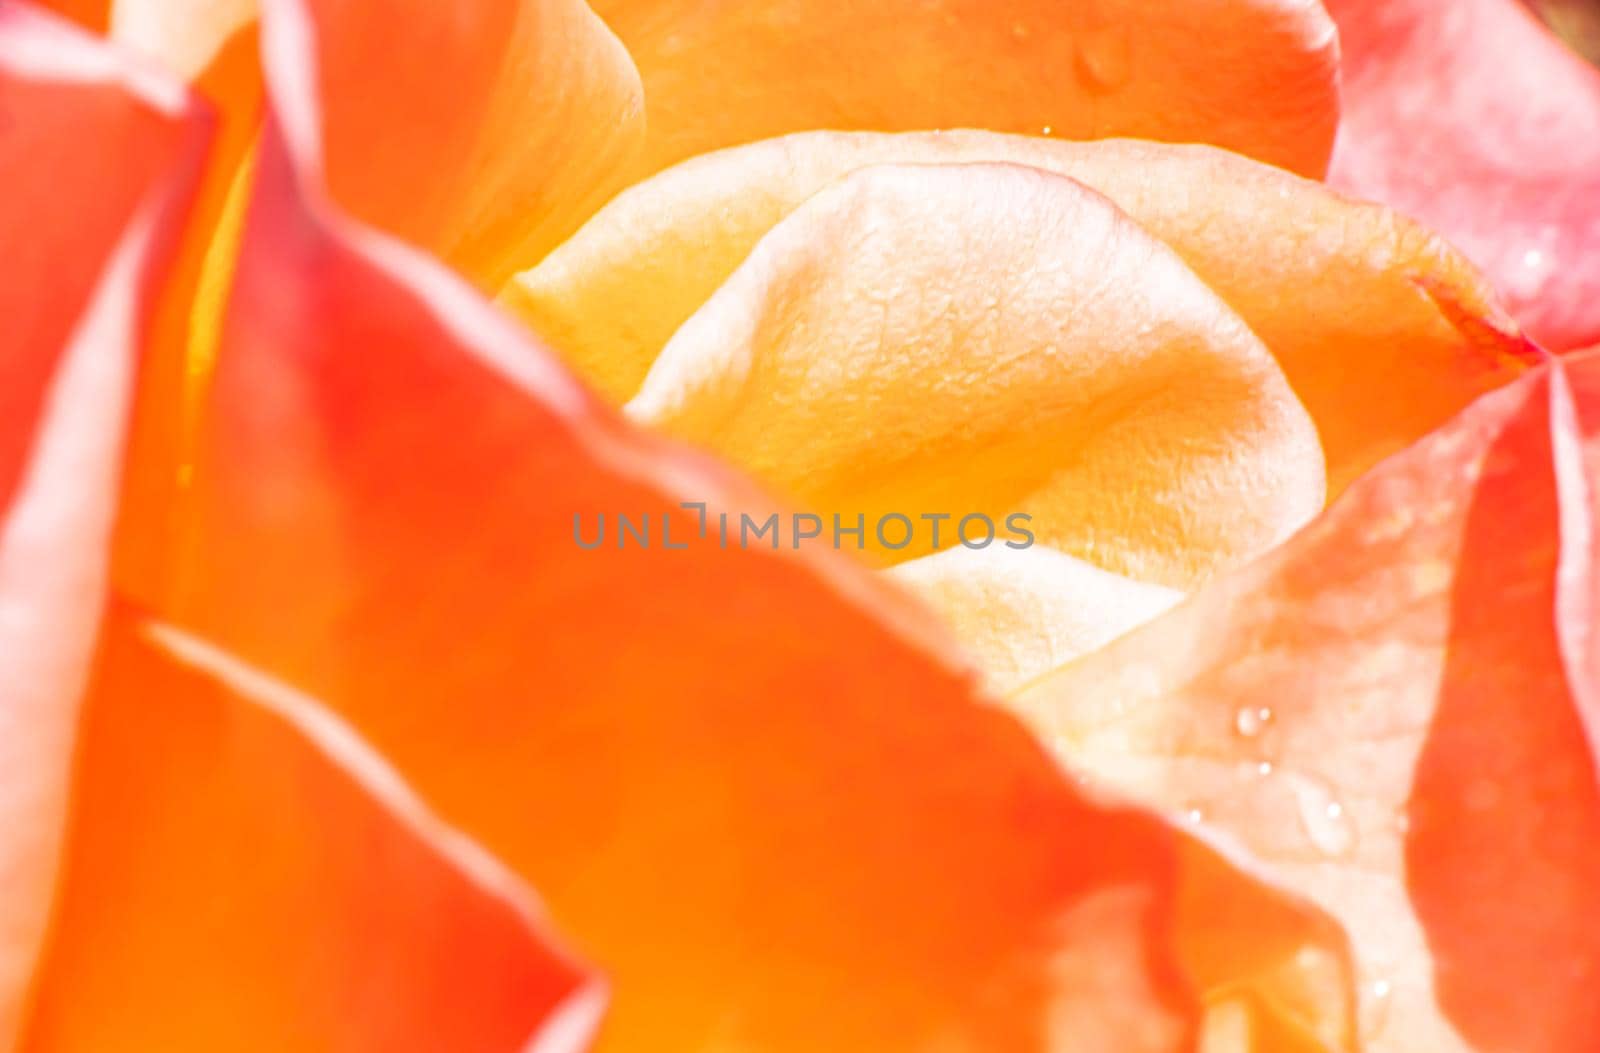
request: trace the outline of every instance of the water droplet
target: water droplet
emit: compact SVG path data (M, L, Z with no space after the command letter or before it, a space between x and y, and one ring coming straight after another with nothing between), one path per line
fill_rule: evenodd
M1053 134L1053 126L1049 125L1042 126L1041 134L1045 136L1049 136Z
M1199 809L1191 809L1186 812L1186 819L1193 824L1201 824L1204 820L1204 813Z
M1354 848L1356 837L1354 827L1343 806L1321 782L1304 776L1294 775L1289 779L1295 795L1302 825L1315 847L1327 857L1342 857Z
M1270 775L1274 769L1271 761L1262 761L1257 766L1257 773L1262 776Z
M1272 710L1267 707L1246 707L1241 709L1235 714L1234 727L1240 735L1249 738L1258 735L1272 719Z
M1088 31L1080 42L1077 54L1077 68L1082 82L1094 93L1109 93L1125 85L1131 76L1132 46L1126 26L1116 24Z
M1012 24L1011 29L1012 36L1017 40L1025 40L1029 37L1030 33L1028 26L1024 23L1019 21Z
M1531 299L1539 295L1553 276L1555 269L1553 262L1549 254L1539 248L1529 248L1522 253L1519 267L1514 268L1506 278L1508 289L1513 295Z
M178 468L177 479L179 487L189 487L193 482L195 471L195 467L193 463L184 463Z
M1387 980L1380 979L1373 982L1367 989L1360 1005L1360 1023L1361 1037L1364 1043L1371 1042L1379 1036L1386 1026L1390 1010L1392 991L1392 984Z

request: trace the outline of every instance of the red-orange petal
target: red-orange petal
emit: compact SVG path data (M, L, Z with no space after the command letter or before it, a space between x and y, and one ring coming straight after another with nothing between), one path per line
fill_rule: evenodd
M1600 358L1557 364L1479 401L1451 425L1357 483L1334 509L1276 554L1022 695L1017 703L1079 762L1147 801L1195 810L1242 841L1279 879L1303 890L1347 924L1364 974L1364 1017L1371 1050L1512 1049L1538 1053L1582 1053L1600 1045L1600 926L1600 782L1597 778L1595 632L1595 468L1600 445Z
M180 87L98 45L52 16L10 3L0 8L0 241L8 257L0 287L0 571L0 938L0 1046L8 1042L37 950L53 885L79 696L106 585L109 540L124 449L124 423L150 315L167 273L172 240L186 210L208 134L206 119Z
M85 714L60 899L19 1053L159 1053L411 1050L496 1053L529 1047L543 1034L551 1051L577 1052L601 1012L602 991L543 935L531 894L462 834L443 825L366 745L318 705L196 638L118 611L110 620Z
M967 127L1072 138L1132 137L1218 145L1313 176L1324 173L1338 119L1336 33L1319 0L1191 0L1178 4L1152 4L1137 0L795 0L770 5L729 0L600 0L594 5L627 45L643 76L649 119L646 172L713 149L808 129L891 131Z
M1571 51L1517 0L1327 0L1339 24L1344 56L1345 117L1330 179L1334 184L1412 213L1446 235L1494 279L1520 321L1537 339L1556 349L1577 348L1600 339L1600 301L1592 292L1600 278L1600 72Z

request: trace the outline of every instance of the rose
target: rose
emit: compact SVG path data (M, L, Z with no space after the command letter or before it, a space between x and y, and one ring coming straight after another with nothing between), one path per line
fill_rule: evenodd
M781 1048L940 1041L1007 1048L1101 1035L1117 1048L1166 1045L1203 1017L1209 1041L1352 1041L1342 944L1327 917L1246 879L1202 845L1220 828L1245 839L1229 853L1333 910L1353 938L1364 1032L1378 1045L1586 1046L1592 756L1583 731L1588 540L1581 439L1594 403L1588 363L1542 368L1365 480L1309 532L1126 641L1016 698L1076 767L1164 812L1206 806L1194 837L1072 793L1024 737L915 643L936 631L879 586L831 558L695 550L676 565L639 552L596 563L571 558L564 512L627 506L669 510L685 495L743 509L760 502L716 469L620 427L506 325L422 257L340 216L324 198L323 172L342 206L443 251L480 279L507 256L479 193L526 177L563 205L584 195L583 180L451 123L505 115L506 102L469 76L504 39L505 22L456 25L420 66L390 40L374 54L370 7L269 8L265 46L275 116L209 252L190 362L218 370L191 398L207 410L191 435L168 435L178 398L161 324L143 378L114 569L120 593L156 611L111 610L88 700L64 876L23 1034L26 1045L335 1044L508 1046L559 1005L551 1037L595 1015L582 972L543 944L517 881L439 825L368 749L294 688L318 694L379 745L429 802L541 888L558 922L613 983L602 1042L656 1049L745 1041ZM4 553L20 684L7 709L42 744L6 782L8 868L30 883L6 899L9 959L30 973L50 873L73 696L91 634L106 490L62 465L109 465L119 445L117 374L139 290L187 309L182 253L173 283L132 283L152 220L140 195L177 193L161 174L188 148L184 102L38 20L7 12L7 74L31 90L20 142L93 152L115 132L144 158L104 193L105 165L27 166L95 224L39 223L45 262L19 292L29 381ZM1042 215L1129 239L1230 338L1156 314L1250 396L1225 404L1306 435L1296 400L1219 300L1102 200L1046 174L987 169L930 175L961 193L1024 186ZM1350 263L1362 292L1421 279L1414 345L1471 362L1505 330L1442 248L1426 242L1416 257ZM1273 346L1328 446L1335 485L1471 396L1478 379L1418 368L1423 407L1376 397L1345 454L1329 440L1353 400L1311 383ZM1382 217L1240 161L1208 160L1295 198L1273 230L1315 214L1319 233ZM545 24L580 28L549 55L617 55L572 9L548 4ZM1389 332L1354 346L1373 392L1405 366ZM1350 701L1389 748L1376 768L1345 746ZM460 74L449 110L371 106L381 84L421 107L447 71ZM1263 442L1241 448L1291 480L1323 466ZM1502 870L1461 863L1477 837L1526 849ZM1225 761L1231 777L1211 784L1173 746ZM1531 955L1554 973L1535 993L1510 985ZM1352 292L1349 325L1397 323ZM473 181L414 162L460 155ZM1243 311L1176 235L1162 238ZM1360 887L1369 865L1410 894ZM802 248L824 224L780 224Z

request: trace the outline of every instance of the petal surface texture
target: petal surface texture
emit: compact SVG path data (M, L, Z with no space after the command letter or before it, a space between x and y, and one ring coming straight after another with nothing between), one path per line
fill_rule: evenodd
M952 533L984 530L979 514L997 523L1028 514L1038 541L1132 578L1183 588L1274 545L1316 513L1323 500L1323 459L1310 421L1267 350L1182 262L1099 195L1062 176L1013 165L882 167L860 171L810 200L771 231L737 272L675 335L626 409L633 419L713 449L808 509L844 520L950 513ZM867 526L872 554L891 563L930 549L931 530L896 550Z
M1600 927L1600 785L1596 773L1594 473L1600 358L1565 369L1555 364L1479 401L1452 424L1359 482L1335 508L1282 549L1105 649L1036 684L1015 703L1077 763L1152 804L1189 811L1238 840L1279 879L1307 894L1346 922L1363 970L1363 1030L1371 1050L1517 1049L1539 1053L1579 1053L1600 1043Z
M1326 454L1330 492L1444 422L1475 397L1513 377L1527 351L1485 282L1461 257L1423 229L1384 208L1347 201L1316 183L1212 149L1126 141L1071 143L976 132L889 134L814 133L791 136L693 159L622 193L565 245L505 287L500 302L545 337L604 394L619 401L632 396L670 337L745 260L761 237L808 198L851 172L873 164L1015 163L1067 175L1103 193L1152 235L1170 246L1266 343L1315 421Z
M1407 211L1436 228L1487 271L1533 337L1560 351L1600 341L1600 301L1593 293L1600 280L1600 73L1564 45L1516 0L1329 0L1328 7L1339 22L1344 55L1345 115L1330 179L1337 186Z
M439 822L369 748L316 704L197 639L120 613L111 623L86 709L63 890L22 1050L26 1053L101 1051L451 1050L490 1053L526 1048L577 1053L603 1002L577 967L542 939L529 893L475 845ZM549 1046L532 1044L548 1023Z
M574 528L625 513L690 540L694 521L681 501L744 509L764 501L724 469L630 427L597 403L518 327L431 260L334 212L320 190L315 113L288 106L307 71L293 5L270 8L263 29L275 116L264 139L194 477L179 574L149 603L280 679L325 701L389 758L426 799L538 889L562 931L606 974L614 997L597 1042L600 1050L825 1049L1047 1049L1070 1033L1085 1049L1178 1050L1196 1026L1197 990L1245 977L1212 954L1219 940L1185 896L1219 886L1231 902L1276 902L1294 922L1264 909L1230 940L1290 962L1307 940L1337 960L1341 951L1307 912L1227 866L1221 886L1207 885L1185 839L1146 815L1084 798L1013 719L978 699L967 676L925 649L949 646L930 619L878 580L831 553L724 551L715 545L580 548Z
M181 87L125 60L53 16L10 3L0 8L0 243L7 253L6 276L0 283L0 579L0 889L0 1049L7 1046L18 1025L21 1001L34 964L53 891L80 695L104 596L129 402L152 307L162 288L175 229L182 221L207 139L207 123Z
M650 113L646 172L712 150L797 131L820 129L891 131L967 127L1084 139L1119 135L1160 140L1208 142L1313 176L1324 174L1338 118L1336 33L1318 0L1200 0L1167 6L1119 0L790 0L753 5L731 0L601 0L594 6L627 45L641 71Z

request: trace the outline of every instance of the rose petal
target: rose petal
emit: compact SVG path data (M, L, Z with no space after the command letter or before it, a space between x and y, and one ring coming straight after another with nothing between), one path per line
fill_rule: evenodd
M617 422L505 319L424 256L328 213L316 187L316 122L288 107L265 139L193 488L195 516L181 574L157 605L302 689L316 691L383 750L427 797L543 892L560 923L616 983L601 1048L663 1051L749 1044L765 1049L886 1048L946 1041L956 1048L1044 1049L1061 1028L1126 1049L1170 1049L1193 1026L1192 982L1224 983L1177 935L1216 940L1174 902L1193 885L1170 828L1074 793L1032 740L917 644L936 642L928 621L868 575L829 554L576 547L573 515L649 514L689 539L685 499L744 508L761 500L712 465ZM1226 939L1276 957L1340 953L1304 908L1288 905L1296 923L1227 930ZM265 30L273 94L296 90L293 24L268 18ZM1283 901L1230 869L1220 887L1232 902Z
M1173 606L1183 594L1109 573L1087 563L1042 546L1018 550L1001 547L974 549L959 546L890 567L890 576L913 591L949 625L968 654L975 658L991 691L1003 694L1023 685L1035 676L1093 650Z
M1384 208L1348 202L1317 184L1216 150L1135 142L1064 143L975 132L889 135L822 133L792 136L697 158L621 194L568 242L505 288L500 302L542 334L603 393L619 401L632 395L673 332L726 280L765 233L813 194L850 172L875 163L943 164L1006 160L1068 175L1105 194L1154 236L1164 241L1241 316L1272 350L1318 427L1326 456L1330 492L1448 419L1478 395L1512 378L1525 348L1478 274L1438 239Z
M53 887L79 697L106 583L108 546L123 451L126 408L149 317L166 275L171 237L183 218L207 136L206 121L180 88L98 46L53 17L16 5L0 6L0 166L6 190L0 197L0 241L8 254L0 289L0 529L0 888L0 1046L8 1046L37 952Z
M824 128L885 131L964 127L1088 139L1122 135L1161 140L1209 142L1317 177L1325 171L1338 118L1336 31L1318 0L1197 0L1175 5L1112 0L1091 4L1040 0L803 0L755 5L726 0L601 0L594 5L626 44L644 78L650 125L646 172L711 150L796 131Z
M85 1051L449 1049L463 1053L533 1048L530 1038L548 1024L550 1050L578 1051L600 1011L600 992L541 934L531 895L475 845L431 816L400 779L350 731L310 701L189 635L122 615L112 621L86 713L62 892L21 1053Z
M1321 509L1323 460L1310 422L1270 356L1240 320L1175 257L1098 195L1068 179L1015 165L870 168L821 192L773 229L716 295L674 335L627 411L634 419L714 449L810 509L843 518L952 514L943 542L922 528L898 551L867 527L872 554L892 562L954 543L964 516L987 515L996 528L1026 514L1038 541L1136 579L1183 588L1276 544Z
M76 23L83 28L95 33L104 33L108 29L112 0L32 0L35 7L53 12Z
M172 72L190 80L200 79L214 63L229 39L243 32L256 20L257 0L115 0L110 15L110 34L120 43L160 61Z
M573 537L575 514L670 515L681 540L693 531L678 499L725 500L726 487L702 465L620 430L503 321L432 267L388 242L337 239L300 204L270 141L265 149L213 393L211 425L193 485L198 518L174 608L182 624L201 628L293 683L323 694L437 804L542 890L559 922L617 983L605 1048L668 1050L743 1039L777 1049L865 1044L947 1033L1027 1046L1050 1000L1088 1017L1130 1012L1170 1039L1182 995L1159 971L1130 986L1123 1001L1079 1003L1047 981L1036 947L1077 947L1055 929L1101 893L1127 893L1135 904L1092 929L1141 963L1161 961L1161 873L1172 867L1166 835L1138 819L1076 800L1021 732L968 700L962 682L896 636L917 623L882 597L852 605L837 590L876 591L863 579L828 583L796 558L719 551L579 550ZM943 773L909 781L880 766L891 754Z
M1331 176L1334 184L1405 209L1443 232L1494 279L1522 323L1542 342L1561 350L1600 340L1600 303L1593 294L1600 271L1600 73L1568 49L1516 0L1328 0L1343 41L1346 113Z
M316 79L302 78L295 107L316 106L322 122L321 147L332 195L358 218L431 250L474 280L494 289L518 268L529 265L579 225L611 192L642 139L643 117L638 74L624 49L582 0L499 0L470 4L415 0L399 4L382 0L290 0L275 5L296 21L319 71Z
M1593 594L1596 536L1576 443L1586 441L1591 472L1600 432L1581 440L1572 420L1594 421L1600 359L1572 368L1587 404L1575 412L1559 364L1479 401L1454 423L1356 484L1338 506L1282 549L1167 615L1022 694L1015 703L1075 761L1147 802L1197 811L1242 841L1278 880L1307 893L1347 924L1364 970L1364 1027L1371 1050L1517 1049L1538 1053L1579 1053L1600 1043L1600 927L1600 784L1596 778L1593 662L1574 662L1563 644L1594 637L1593 612L1572 601Z

